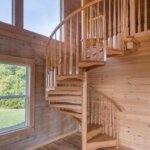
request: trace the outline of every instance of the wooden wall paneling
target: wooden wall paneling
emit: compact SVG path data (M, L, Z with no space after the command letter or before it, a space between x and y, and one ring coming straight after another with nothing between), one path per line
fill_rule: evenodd
M116 128L119 128L119 144L125 147L129 147L131 149L138 149L145 150L149 149L149 131L150 131L149 127L150 121L149 122L150 108L149 100L150 94L150 55L150 48L145 48L147 49L139 51L134 54L122 57L116 58L109 58L106 65L102 67L93 70L88 73L88 78L89 84L92 84L97 90L101 91L110 97L118 103L124 111L119 115L119 123L118 121L119 126ZM115 123L116 118L115 117L116 110L112 106L112 113L111 111L112 119L112 127L115 132L111 133L115 138L116 134ZM105 118L106 114L103 114L103 118Z
M16 150L25 149L29 147L43 142L50 139L56 138L56 137L66 133L71 132L75 129L79 127L78 126L71 118L61 114L56 111L58 110L51 110L47 107L47 103L45 100L45 56L46 44L48 40L48 38L30 32L24 31L16 30L16 27L12 27L7 25L5 26L0 24L0 54L14 56L22 58L28 58L34 60L35 60L35 75L36 73L35 80L35 112L34 110L35 116L35 122L34 129L29 132L24 133L20 133L16 135L9 136L9 135L4 136L0 136L0 149L3 150L12 150L10 149Z

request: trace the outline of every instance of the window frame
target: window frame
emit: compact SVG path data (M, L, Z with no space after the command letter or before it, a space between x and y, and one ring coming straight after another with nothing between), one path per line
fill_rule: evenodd
M34 60L26 58L10 56L6 55L0 55L0 62L15 65L24 65L28 66L28 87L27 87L29 99L28 97L28 103L25 105L29 108L26 109L28 109L26 118L27 120L26 119L27 123L27 126L26 127L17 129L0 134L0 140L2 136L5 137L3 136L8 136L13 134L13 135L22 133L23 132L27 132L25 131L30 130L34 128L34 109L35 93L35 64Z

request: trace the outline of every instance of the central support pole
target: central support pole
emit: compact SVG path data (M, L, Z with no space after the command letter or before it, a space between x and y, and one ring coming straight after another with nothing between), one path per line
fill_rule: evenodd
M87 73L88 72L84 71L84 75L83 86L83 94L82 109L82 150L87 150Z

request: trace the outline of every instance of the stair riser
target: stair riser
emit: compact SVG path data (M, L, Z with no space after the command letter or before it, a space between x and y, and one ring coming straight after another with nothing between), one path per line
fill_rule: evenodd
M87 148L87 150L94 150L102 148L107 148L116 147L117 145L117 141L116 140L112 140L110 141L102 141L98 142L88 143Z

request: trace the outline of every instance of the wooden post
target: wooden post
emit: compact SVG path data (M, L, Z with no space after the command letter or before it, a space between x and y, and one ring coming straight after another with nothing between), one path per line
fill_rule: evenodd
M103 0L103 41L104 39L103 46L103 56L105 62L107 60L107 56L106 51L107 47L106 36L106 0Z
M120 35L121 31L121 27L119 26L121 26L120 19L120 12L121 14L120 7L120 0L118 0L118 12L117 10L118 14L118 27L117 32L118 30L117 39L117 48L120 49L121 49L121 33Z
M109 22L108 27L109 25L109 29L108 32L109 30L108 34L109 38L108 39L108 44L109 48L112 48L112 21L111 12L112 14L111 4L112 0L109 0Z
M145 4L144 8L145 6L144 11L144 31L147 31L147 8L148 10L147 5L147 0L145 0Z
M20 28L23 28L23 0L12 0L12 24Z
M138 32L141 32L141 2L142 1L138 0Z
M130 0L130 35L134 35L135 33L136 26L135 15L135 0Z
M114 10L113 14L114 12L113 16L114 14L113 19L113 48L116 48L117 41L116 38L116 28L117 30L116 21L116 0L114 0Z
M84 74L83 87L83 94L82 109L82 150L87 150L87 73L85 70Z
M76 74L79 74L79 65L78 67L79 59L79 17L77 14L76 19Z
M70 42L69 46L70 44L69 49L70 47L69 51L70 55L69 53L69 74L72 75L73 73L73 40L72 31L73 33L72 28L73 28L72 23L72 19L71 17L70 24Z

